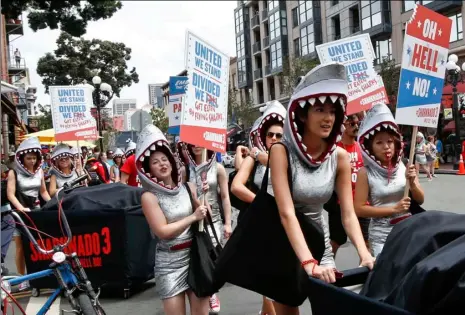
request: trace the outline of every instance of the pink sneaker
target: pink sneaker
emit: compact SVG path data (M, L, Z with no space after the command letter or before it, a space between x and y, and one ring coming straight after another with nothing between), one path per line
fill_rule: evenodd
M210 297L209 303L210 307L210 313L214 313L218 314L220 311L220 301L216 294L214 294L214 295Z

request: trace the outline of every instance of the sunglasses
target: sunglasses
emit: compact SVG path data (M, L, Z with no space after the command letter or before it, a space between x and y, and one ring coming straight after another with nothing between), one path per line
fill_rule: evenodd
M272 137L276 136L276 139L281 139L283 136L283 134L281 133L268 132L267 135L268 138L274 138Z
M349 122L345 124L349 125L351 127L360 126L360 122Z

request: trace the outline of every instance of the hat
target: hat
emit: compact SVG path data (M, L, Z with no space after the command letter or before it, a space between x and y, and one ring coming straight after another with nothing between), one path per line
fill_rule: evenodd
M15 152L10 152L9 151L8 156L12 157L10 156L15 156Z

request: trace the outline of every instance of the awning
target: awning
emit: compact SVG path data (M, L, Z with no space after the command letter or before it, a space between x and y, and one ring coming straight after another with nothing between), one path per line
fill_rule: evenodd
M452 90L453 88L451 84L448 84L444 86L442 94L452 94ZM465 93L465 83L459 82L457 85L457 93Z
M23 124L18 116L18 115L15 109L15 106L8 97L2 93L1 96L1 107L2 113L6 114L12 119L14 124L18 127L19 127L25 131L26 131Z
M11 84L4 81L1 81L1 94L8 93L17 92L18 88L15 86Z

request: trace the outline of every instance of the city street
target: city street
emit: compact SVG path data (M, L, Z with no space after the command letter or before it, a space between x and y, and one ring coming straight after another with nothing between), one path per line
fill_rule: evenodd
M462 196L462 189L465 183L465 177L450 175L440 175L431 182L427 182L425 176L421 175L421 182L425 190L426 196L426 200L424 207L428 210L440 210L460 213L465 214L465 210L462 205L465 197ZM107 314L117 315L130 314L163 314L162 305L155 292L155 288L152 286L144 291L135 294L126 300L121 297L115 298L111 298L105 297L101 299L102 304ZM221 300L221 314L239 315L249 315L258 314L261 304L261 297L257 294L229 285L227 285L220 291L219 296ZM358 259L352 245L347 243L338 253L337 260L338 269L342 270L357 267ZM28 297L20 299L22 305L25 309L27 314L35 314L45 301L46 295L38 298ZM67 303L62 299L57 300L48 314L54 315L59 313L60 304L65 310ZM11 245L9 253L7 263L10 270L14 270L14 245ZM301 308L301 314L307 315L311 314L310 306L307 301Z

